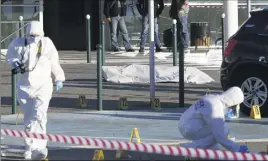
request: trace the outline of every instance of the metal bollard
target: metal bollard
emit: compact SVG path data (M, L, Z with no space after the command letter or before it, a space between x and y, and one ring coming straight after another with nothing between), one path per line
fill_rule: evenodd
M102 63L102 67L104 65L105 61L105 25L104 21L102 21L101 26L101 39L102 53L101 51L102 55L102 59L101 57Z
M23 16L19 16L19 30L20 28L19 33L19 37L23 37L24 35L24 28L22 28L23 26Z
M177 64L178 57L177 50L177 20L175 19L173 19L172 23L173 21L173 40L172 38L173 42L172 48L173 54L173 66L176 66Z
M12 69L11 72L12 90L12 114L16 114L17 112L17 100L16 81L17 81L16 78L17 80L16 76L17 77L16 73L14 69Z
M91 33L90 24L91 26L90 21L90 16L88 13L86 16L86 26L87 40L87 63L91 63Z
M97 51L98 49L97 54L97 110L101 111L103 110L102 107L102 45L97 45Z
M225 23L224 22L225 16L224 12L221 17L221 21L222 31L221 30L222 34L221 33L222 41L222 58L224 58L225 46L225 38L224 34L225 26L224 28Z
M180 29L178 32L180 41L179 42L179 107L184 107L184 44L182 42L182 32ZM177 25L179 25L178 23Z

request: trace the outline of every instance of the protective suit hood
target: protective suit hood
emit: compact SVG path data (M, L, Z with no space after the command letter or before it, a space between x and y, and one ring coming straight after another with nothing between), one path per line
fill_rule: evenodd
M243 102L244 100L244 95L242 91L239 87L231 87L220 95L222 103L223 103L225 108L231 107L239 104Z
M28 36L32 35L37 36L44 36L44 33L42 25L39 21L34 21L30 22L27 26L26 31L26 35Z

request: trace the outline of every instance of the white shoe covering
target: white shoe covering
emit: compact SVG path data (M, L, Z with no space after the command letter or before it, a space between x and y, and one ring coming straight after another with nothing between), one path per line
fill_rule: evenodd
M24 155L23 156L25 160L31 160L32 158L32 152L30 151L25 151Z
M33 160L42 160L47 158L48 153L48 149L46 148L42 150L36 150L32 151L32 157L31 155L32 159Z

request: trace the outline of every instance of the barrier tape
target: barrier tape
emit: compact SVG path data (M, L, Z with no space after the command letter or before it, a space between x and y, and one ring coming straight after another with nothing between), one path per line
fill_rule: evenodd
M61 135L47 134L33 133L16 130L5 129L1 129L1 134L14 137L33 138L37 139L48 140L54 142L83 145L88 145L98 147L104 149L116 150L135 151L149 153L164 154L162 155L180 156L198 158L208 159L227 160L268 160L268 155L260 154L246 153L242 153L226 151L214 150L202 149L198 149L179 147L172 146L166 145L160 145L140 143L133 143L120 141L116 141L99 139L95 139L86 137L76 136L69 136Z

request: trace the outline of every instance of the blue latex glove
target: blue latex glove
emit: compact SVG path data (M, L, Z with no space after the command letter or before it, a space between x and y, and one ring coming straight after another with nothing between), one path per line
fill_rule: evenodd
M56 84L56 91L59 91L62 87L63 89L63 83L61 81L57 81Z
M239 152L247 152L248 151L248 147L245 145L241 145L239 149Z

